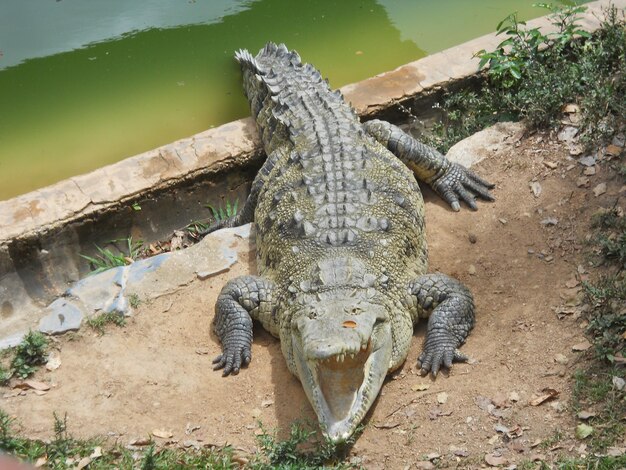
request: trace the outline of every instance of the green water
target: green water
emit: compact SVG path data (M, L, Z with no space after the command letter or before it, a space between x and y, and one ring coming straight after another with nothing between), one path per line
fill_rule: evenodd
M248 48L255 53L267 41L283 42L300 52L303 59L316 65L335 87L355 82L489 32L507 13L517 10L523 19L541 15L545 12L531 6L533 0L382 0L346 1L324 0L309 1L279 0L145 0L136 3L125 0L2 0L0 7L0 200L73 176L247 115L249 110L241 93L239 71L232 57L237 48Z

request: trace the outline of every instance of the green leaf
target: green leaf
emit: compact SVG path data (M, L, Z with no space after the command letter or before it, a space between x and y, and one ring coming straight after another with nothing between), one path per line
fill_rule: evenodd
M576 427L576 431L575 434L577 438L581 440L586 438L592 434L594 430L592 426L582 423Z

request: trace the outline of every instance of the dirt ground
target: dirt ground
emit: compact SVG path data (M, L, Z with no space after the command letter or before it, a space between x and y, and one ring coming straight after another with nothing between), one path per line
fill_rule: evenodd
M576 423L568 409L572 373L583 366L585 350L584 321L580 315L580 281L590 267L583 253L590 217L599 207L612 207L620 196L622 206L626 193L617 179L610 180L601 163L581 188L584 167L571 158L566 147L548 134L513 137L475 170L496 185L494 203L480 203L478 211L452 212L429 191L425 191L430 268L458 277L473 291L477 306L477 325L462 350L473 359L469 364L456 364L449 375L421 378L415 366L425 332L424 324L417 328L408 361L398 373L388 379L366 422L366 428L351 450L349 460L369 468L429 468L428 460L445 467L479 467L486 464L512 463L531 458L550 460L560 453L584 453L586 448L573 438ZM43 394L2 389L1 407L17 418L26 436L49 439L53 431L53 412L67 413L69 432L77 437L106 436L125 444L154 433L171 437L152 437L163 445L226 444L252 452L256 447L257 419L266 427L287 429L296 418L315 418L297 379L288 372L277 341L256 326L252 364L238 375L225 378L212 370L211 361L221 348L210 328L216 296L227 279L255 270L253 246L249 253L229 271L204 281L196 281L177 293L140 306L124 328L110 327L102 337L85 327L78 333L60 337L56 344L63 365L55 371L39 371L34 379L51 383L51 390ZM608 185L605 194L594 196L595 186L604 182ZM563 439L551 445L539 445L559 433ZM559 395L538 405L540 396L552 393Z

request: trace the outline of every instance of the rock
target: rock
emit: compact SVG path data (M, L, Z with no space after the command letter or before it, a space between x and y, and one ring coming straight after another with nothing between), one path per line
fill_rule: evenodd
M558 224L558 219L554 217L548 217L542 220L541 220L540 224L546 226L554 226Z
M52 371L57 369L59 368L61 364L61 360L60 355L57 351L53 351L48 355L48 359L46 364L45 367L48 371Z
M617 391L622 391L626 385L626 381L622 378L617 376L613 376L612 379L612 383L615 389L619 390Z
M607 189L606 183L601 183L594 187L593 192L596 197L606 193Z
M475 275L477 271L476 272L476 268L472 263L468 268L468 273L471 275Z
M568 359L565 355L561 354L556 354L554 357L554 361L558 363L559 364L564 365L568 363Z
M585 351L591 347L591 343L587 340L583 340L583 341L572 346L572 350L578 352L580 352Z
M615 135L612 140L611 144L618 147L624 147L626 142L626 136L622 133Z
M542 187L540 183L535 181L533 181L529 183L529 185L534 197L537 198L541 195L542 191Z
M475 234L471 233L469 234L468 235L468 239L470 243L475 244L477 242L477 238Z
M584 169L583 174L587 176L592 176L596 174L596 167L594 166L589 166Z
M582 177L578 177L576 181L577 188L578 187L585 187L587 186L589 182L589 178L584 176Z
M557 138L559 141L566 142L572 142L576 140L576 137L578 133L578 128L571 126L564 126L562 130L558 133Z
M447 402L448 398L448 394L446 392L442 392L438 394L437 395L437 402L440 404L444 404Z
M63 298L59 298L49 305L45 310L50 312L40 320L38 329L42 332L48 334L59 334L67 331L76 330L80 328L84 315L82 311L77 306Z
M449 160L463 165L468 168L485 158L503 146L507 140L510 141L512 136L518 135L524 132L525 128L523 124L510 122L502 122L476 133L469 137L459 142L450 148L446 156Z
M582 154L583 152L583 147L579 145L573 145L569 147L569 155L572 156L578 156Z
M578 159L578 161L581 165L589 167L590 166L594 166L596 163L596 158L590 155Z
M586 420L597 415L596 414L595 412L587 411L580 411L577 415L578 418L582 420Z
M436 468L434 464L432 462L428 461L420 461L415 463L415 468L422 470L429 470L434 469Z
M512 402L518 402L520 399L520 397L518 393L514 391L509 394L508 399Z
M556 163L549 161L544 161L543 163L547 168L552 169L556 169L558 165Z
M500 218L498 219L501 224L506 225L508 223L507 219L503 218Z

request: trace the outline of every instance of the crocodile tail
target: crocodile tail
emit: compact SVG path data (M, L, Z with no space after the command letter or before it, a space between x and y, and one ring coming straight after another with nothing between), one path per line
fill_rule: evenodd
M242 66L246 66L256 71L260 70L255 59L248 50L244 49L240 49L235 52L235 58Z

